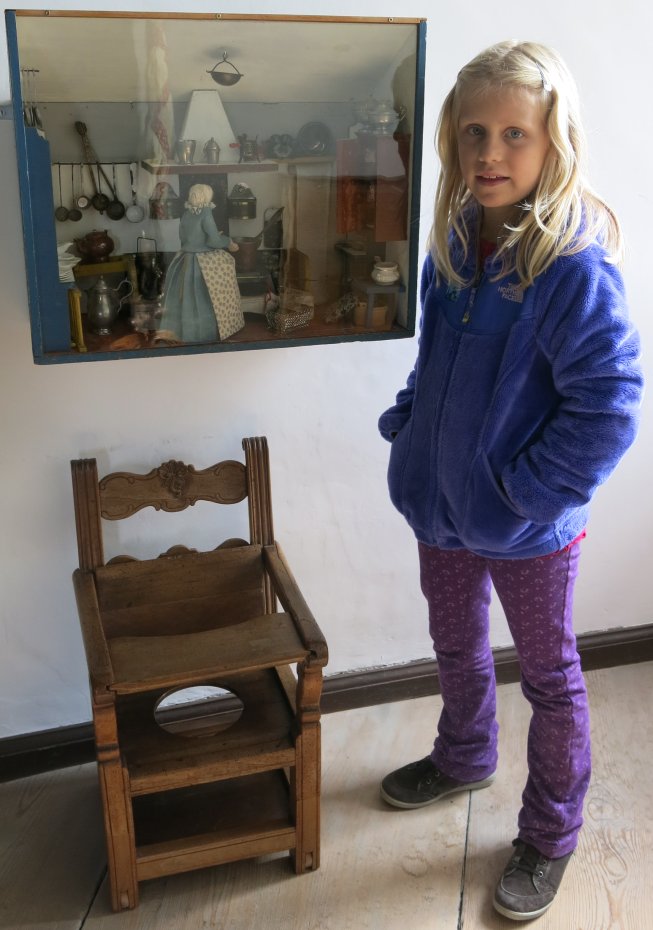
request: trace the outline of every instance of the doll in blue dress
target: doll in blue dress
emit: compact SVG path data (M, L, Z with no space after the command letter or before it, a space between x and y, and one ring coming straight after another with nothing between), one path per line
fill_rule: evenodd
M238 251L238 245L217 229L213 215L213 190L209 185L197 184L190 188L184 212L180 221L180 250L174 257L167 272L162 316L158 328L174 335L175 339L185 343L205 343L226 339L245 326L232 252Z

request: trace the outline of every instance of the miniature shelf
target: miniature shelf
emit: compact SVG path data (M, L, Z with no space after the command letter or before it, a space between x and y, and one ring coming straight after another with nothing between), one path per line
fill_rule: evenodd
M226 174L252 172L278 172L278 162L264 161L256 161L229 163L220 163L216 164L206 163L181 164L173 162L169 163L156 163L150 160L145 160L140 163L144 169L153 175L168 175L172 174L183 175L197 175Z

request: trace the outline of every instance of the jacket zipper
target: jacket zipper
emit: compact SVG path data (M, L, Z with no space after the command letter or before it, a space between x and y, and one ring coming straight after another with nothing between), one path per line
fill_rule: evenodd
M470 320L477 293L482 283L484 277L484 273L482 273L474 285L471 289L469 295L465 311L461 320L461 324L467 324Z

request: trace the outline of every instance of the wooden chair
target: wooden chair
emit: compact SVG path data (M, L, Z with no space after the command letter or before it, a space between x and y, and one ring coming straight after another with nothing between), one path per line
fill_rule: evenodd
M320 700L327 645L273 537L268 452L265 438L244 439L245 462L226 461L200 471L173 460L144 475L118 472L99 480L94 458L71 462L79 559L73 578L90 678L97 757L107 845L112 908L116 910L137 907L139 881L278 851L290 851L297 874L319 866L320 810ZM124 519L146 506L175 513L201 500L230 505L248 498L250 540L230 539L213 551L200 552L177 545L154 560L120 556L104 563L102 521ZM244 708L238 720L227 727L218 710L217 733L202 718L185 722L163 728L154 715L164 695L197 685L218 686Z

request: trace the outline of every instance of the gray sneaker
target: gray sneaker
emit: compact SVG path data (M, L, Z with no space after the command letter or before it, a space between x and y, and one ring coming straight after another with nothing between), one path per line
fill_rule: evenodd
M474 782L461 782L441 773L428 756L420 760L404 766L388 774L381 783L381 796L388 803L398 808L409 809L423 807L450 795L461 792L479 789L490 785L496 777L494 773L482 780Z
M540 916L550 907L554 900L566 868L573 853L554 859L543 856L531 845L517 839L513 841L515 852L506 866L496 888L493 904L495 909L502 915L514 920L531 920Z

